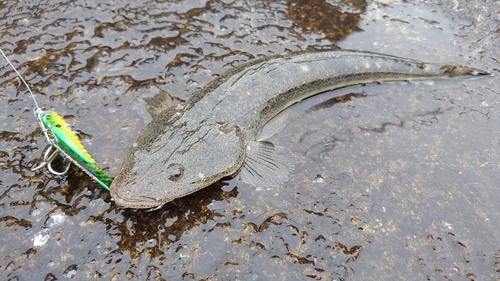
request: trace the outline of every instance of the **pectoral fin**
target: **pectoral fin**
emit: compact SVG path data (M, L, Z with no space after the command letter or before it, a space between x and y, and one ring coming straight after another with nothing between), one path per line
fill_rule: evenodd
M251 184L257 187L273 187L281 185L289 179L293 171L295 161L293 154L288 151L284 148L265 141L255 141L247 144L246 158L242 168L238 175L240 180L246 183Z
M276 116L267 123L264 127L260 133L257 138L257 141L264 141L270 138L283 129L287 124L288 119L290 114L290 108L288 108L283 111Z

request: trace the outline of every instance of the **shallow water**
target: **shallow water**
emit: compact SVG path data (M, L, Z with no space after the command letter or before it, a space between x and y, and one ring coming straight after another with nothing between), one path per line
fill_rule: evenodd
M272 141L290 148L299 160L294 178L282 187L261 190L233 180L224 181L149 213L116 208L107 193L75 167L66 176L54 176L43 170L32 172L28 169L38 162L47 144L32 114L33 101L7 64L0 64L0 166L0 280L44 279L176 280L500 280L500 177L499 58L499 8L495 1L295 1L228 1L162 1L139 4L133 2L49 1L45 3L6 1L0 3L0 45L32 87L40 105L59 111L82 134L85 145L101 166L114 177L126 150L149 119L143 98L151 96L153 84L173 95L175 102L183 102L217 75L252 58L292 50L339 47L379 52L435 62L454 62L486 69L498 75L487 79L438 81L433 84L384 84L342 88L343 99L332 99L340 92L323 94L294 105L288 124Z

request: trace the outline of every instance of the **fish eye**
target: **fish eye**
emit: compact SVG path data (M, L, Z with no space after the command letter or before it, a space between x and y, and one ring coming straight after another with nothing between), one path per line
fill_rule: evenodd
M169 175L168 179L175 182L179 180L183 177L184 171L184 167L180 164L174 163L176 164L172 164L167 167L167 172Z

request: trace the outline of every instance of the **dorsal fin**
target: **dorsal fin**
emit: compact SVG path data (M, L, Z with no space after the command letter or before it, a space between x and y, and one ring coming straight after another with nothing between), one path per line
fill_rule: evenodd
M136 89L137 91L141 91L141 96L143 97L135 107L135 108L147 124L152 120L151 119L158 115L165 110L175 105L174 104L172 97L165 91L154 85L151 85L146 88Z

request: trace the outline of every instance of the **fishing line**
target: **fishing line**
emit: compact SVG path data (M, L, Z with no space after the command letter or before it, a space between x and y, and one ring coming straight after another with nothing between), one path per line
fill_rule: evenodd
M39 106L37 102L33 93L27 83L23 78L22 76L13 65L5 54L0 47L0 52L18 76L24 84L28 90L31 96L34 101L36 108L39 108Z

